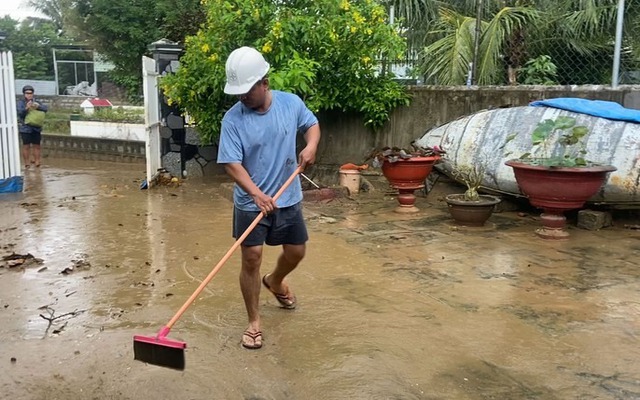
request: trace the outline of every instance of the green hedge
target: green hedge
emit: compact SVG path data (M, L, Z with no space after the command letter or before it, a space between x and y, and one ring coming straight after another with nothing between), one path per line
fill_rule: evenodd
M125 109L121 107L116 107L109 109L101 109L90 115L86 114L80 109L73 110L63 109L50 109L47 113L47 117L43 129L43 133L70 134L70 120L77 120L110 122L125 123L136 123L140 124L144 123L144 111L136 109Z

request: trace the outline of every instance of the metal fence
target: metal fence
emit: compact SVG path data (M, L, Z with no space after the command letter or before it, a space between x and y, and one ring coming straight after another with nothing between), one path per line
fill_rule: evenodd
M0 55L0 169L0 193L22 191L23 185L23 180L20 170L20 159L17 118L16 101L14 83L13 61L11 52L2 52Z
M640 50L635 50L636 43L632 37L616 34L622 31L622 18L625 14L619 14L617 22L615 17L616 7L608 3L607 18L601 17L602 26L599 32L593 33L593 40L567 38L561 30L566 27L559 23L544 36L537 32L535 26L530 26L514 33L512 37L507 38L501 53L501 58L497 64L499 78L494 85L525 84L560 85L597 85L640 84ZM390 69L399 80L414 84L439 84L438 79L433 77L429 70L424 68L422 48L417 49L404 60L394 63ZM467 81L466 77L461 76L456 79L457 84L464 85ZM474 51L469 48L457 54L459 58ZM620 0L616 10L624 9L624 1ZM482 19L486 24L493 15L485 15ZM628 21L627 33L631 25ZM438 37L430 39L435 41Z

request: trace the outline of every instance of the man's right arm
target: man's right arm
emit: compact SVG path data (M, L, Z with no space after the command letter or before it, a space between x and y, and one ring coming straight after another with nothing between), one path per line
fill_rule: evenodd
M224 164L225 170L231 177L237 185L238 185L253 198L255 204L265 215L277 208L274 200L269 196L263 193L251 179L245 168L239 163L229 163Z
M19 119L24 120L24 119L26 116L28 110L27 110L25 101L23 100L19 100L17 103L17 114Z

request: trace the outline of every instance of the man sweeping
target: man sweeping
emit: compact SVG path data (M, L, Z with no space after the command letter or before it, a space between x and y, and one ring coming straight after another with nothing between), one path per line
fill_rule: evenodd
M241 345L248 349L260 349L263 344L259 310L259 299L261 283L267 288L284 309L295 309L297 300L291 288L285 279L298 265L305 255L308 236L302 213L302 191L298 176L276 202L272 197L299 165L302 169L314 163L321 134L317 119L297 95L270 89L268 74L270 66L258 51L249 47L241 47L232 52L226 62L226 78L225 93L236 96L239 101L227 111L223 119L217 163L224 164L226 172L235 180L234 195L233 235L237 240L260 212L266 215L241 244L241 257L240 286L248 316L248 326L242 336ZM273 270L261 277L260 268L264 243L271 246L282 246L282 251ZM296 155L296 138L299 133L303 134L307 145Z

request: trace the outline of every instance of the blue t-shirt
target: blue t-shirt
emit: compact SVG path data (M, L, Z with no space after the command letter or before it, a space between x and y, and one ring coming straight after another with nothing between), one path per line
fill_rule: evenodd
M296 138L298 133L304 133L312 126L318 123L317 119L298 96L293 94L272 90L272 101L269 109L264 113L257 112L238 102L223 116L217 163L221 164L240 163L246 169L253 182L267 195L274 196L297 167L298 159L296 152ZM302 201L302 190L298 176L276 202L278 207L282 208L294 205ZM246 211L259 211L252 198L236 184L234 188L234 203L237 208Z

